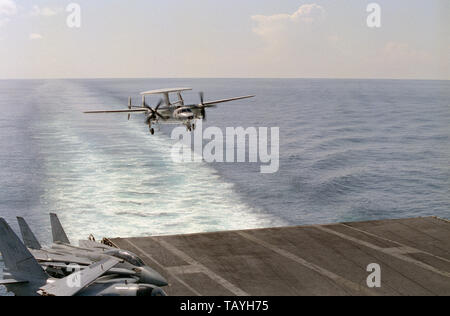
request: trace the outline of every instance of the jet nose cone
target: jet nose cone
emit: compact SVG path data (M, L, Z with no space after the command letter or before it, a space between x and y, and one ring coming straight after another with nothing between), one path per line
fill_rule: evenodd
M149 267L143 267L141 271L142 272L141 277L141 282L158 286L167 286L168 284L167 280L157 272Z

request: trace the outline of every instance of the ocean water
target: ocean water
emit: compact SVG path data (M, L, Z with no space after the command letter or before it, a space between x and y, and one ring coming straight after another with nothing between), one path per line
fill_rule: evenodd
M85 238L91 233L98 237L118 237L173 234L287 225L297 225L434 215L449 218L450 190L450 81L261 79L260 79L101 79L95 80L0 80L0 213L18 232L15 216L24 216L43 244L50 243L49 212L57 212L71 240ZM128 96L134 96L133 103L139 104L139 91L176 86L194 87L194 91L185 93L186 102L198 102L197 91L204 91L207 100L251 94L258 95L253 99L225 104L208 111L208 120L203 126L234 127L280 127L280 171L274 174L261 174L258 163L176 163L171 160L171 127L165 126L154 136L150 136L142 115L136 115L128 122L125 114L85 115L82 111L100 109L125 109ZM157 97L148 99L151 104L157 103Z

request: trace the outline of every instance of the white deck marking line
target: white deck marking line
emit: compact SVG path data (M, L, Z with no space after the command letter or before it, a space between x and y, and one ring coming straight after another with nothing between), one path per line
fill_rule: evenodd
M249 294L218 275L180 250L166 241L159 239L153 239L162 245L162 246L188 263L199 268L205 274L232 293L238 296L250 296Z
M399 254L405 255L407 254L420 253L420 251L416 249L408 247L399 246L399 247L384 248L387 252Z
M419 261L398 253L390 251L389 248L383 248L370 243L352 237L321 226L314 226L318 229L328 233L333 234L341 238L345 239L372 249L392 256L396 258L416 265L424 269L441 275L448 278L450 277L450 273L445 272L438 269L434 267Z
M202 268L197 266L189 265L184 265L186 266L181 266L167 267L166 270L167 270L174 274L193 274L202 273Z
M181 279L166 268L160 263L155 259L139 247L127 239L123 239L129 244L143 254L162 269L166 271L171 277L179 282L183 285L189 290L197 296L202 296L199 292L194 289Z
M340 224L340 225L365 234L388 242L393 243L398 245L405 250L404 254L411 253L422 253L440 260L445 261L450 263L450 260L430 253L422 250L405 245L397 241L392 240L366 231L358 228L356 228L346 224Z
M269 249L278 254L300 264L305 267L316 272L325 277L330 279L339 285L343 286L357 292L364 293L365 295L372 296L377 295L375 292L365 287L344 278L326 269L314 264L287 251L279 248L244 232L236 232L241 236L268 249Z

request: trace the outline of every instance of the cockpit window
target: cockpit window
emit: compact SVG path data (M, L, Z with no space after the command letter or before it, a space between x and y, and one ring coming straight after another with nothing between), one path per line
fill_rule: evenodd
M124 251L112 251L107 253L108 254L115 257L123 260L135 266L140 267L145 266L145 263L136 255L130 252Z
M191 110L189 109L184 109L180 110L180 113L191 113Z

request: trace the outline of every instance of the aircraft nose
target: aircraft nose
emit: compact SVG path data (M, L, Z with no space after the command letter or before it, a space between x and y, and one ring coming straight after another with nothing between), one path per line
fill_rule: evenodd
M136 296L167 296L167 295L161 288L152 286L153 285L141 284L140 284L138 289L136 293Z
M190 113L182 113L182 118L187 119L193 119L193 115Z
M142 267L141 270L141 279L140 281L144 283L151 284L158 286L167 286L168 284L167 280L157 272L149 267Z

